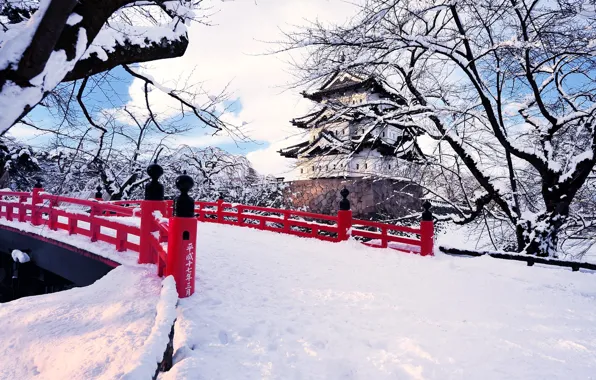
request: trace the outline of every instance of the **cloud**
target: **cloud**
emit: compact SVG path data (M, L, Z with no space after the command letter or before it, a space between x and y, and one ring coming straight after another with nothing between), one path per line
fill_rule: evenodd
M247 157L257 172L262 173L275 175L279 177L285 177L290 180L292 175L291 171L293 167L293 161L282 157L276 152L281 148L277 145L271 145L266 148L255 150L246 154Z
M279 0L275 1L246 1L212 2L220 10L209 20L215 26L194 25L190 27L190 45L184 57L145 64L144 68L154 79L167 86L174 87L181 78L189 78L189 83L200 82L203 89L217 94L229 85L228 91L240 100L242 107L238 114L225 116L237 123L247 123L245 131L251 139L272 143L278 149L286 143L285 139L294 135L298 132L288 121L309 111L312 104L301 97L297 89L287 90L293 78L289 72L292 68L287 64L288 55L262 55L276 46L261 41L273 41L283 39L279 29L287 29L292 25L304 24L308 20L320 19L324 22L343 22L354 12L353 6L341 0ZM283 161L290 161L279 156L271 146L251 153L247 155L261 172L278 174L277 170L283 170ZM162 118L178 111L174 102L155 91L151 95ZM144 102L142 82L136 79L129 89L132 105L142 106ZM204 136L205 130L199 130L196 136L183 138L187 144L209 144L209 137ZM213 139L211 145L217 145L227 139Z

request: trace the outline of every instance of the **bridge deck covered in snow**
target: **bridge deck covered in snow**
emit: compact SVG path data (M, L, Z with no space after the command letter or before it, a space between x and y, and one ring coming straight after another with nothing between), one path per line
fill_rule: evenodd
M593 273L579 273L552 267L527 267L520 263L483 258L423 257L386 249L374 249L352 241L332 243L240 227L198 222L196 294L179 301L174 340L174 368L159 375L159 379L385 379L516 378L533 379L556 378L590 378L596 371L596 279ZM160 289L162 280L155 276L155 265L122 265L89 287L13 301L0 307L0 324L4 327L0 339L1 355L0 378L148 379L163 354L163 342L169 332L168 321L173 321L172 300L176 301L174 284ZM121 254L105 246L105 254L113 258Z
M589 272L579 273L555 267L528 267L521 263L488 258L426 257L370 248L351 241L335 244L243 228L199 223L196 295L180 301L175 340L175 366L163 379L501 379L512 378L535 379L590 379L596 372L596 274Z

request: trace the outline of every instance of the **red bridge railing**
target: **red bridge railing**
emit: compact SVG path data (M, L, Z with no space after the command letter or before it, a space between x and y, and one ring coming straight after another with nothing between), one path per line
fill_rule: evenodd
M413 252L424 256L433 255L434 228L429 203L425 202L420 227L400 226L352 218L347 188L341 191L340 209L336 215L325 215L306 212L228 203L220 199L216 202L196 202L187 194L193 185L193 180L185 174L178 177L175 184L181 192L175 202L163 200L163 186L157 181L164 171L155 163L147 169L152 181L146 186L145 201L130 201L102 202L100 188L95 199L79 199L45 193L39 184L30 192L0 191L0 217L9 221L28 222L35 226L45 226L53 231L64 230L70 235L88 236L91 242L102 241L113 245L119 253L128 250L139 254L138 262L156 264L158 276L174 275L179 296L183 298L193 294L195 282L196 238L197 221L248 227L333 242L345 241L351 236L372 247L390 248L405 252Z
M349 236L360 238L364 244L372 247L383 248L391 248L399 251L417 253L424 256L433 255L434 227L431 215L423 218L419 227L408 227L363 220L353 219L351 210L339 210L337 215L326 215L307 212L227 203L221 199L216 202L195 201L195 215L199 221L248 227L321 240L335 242L346 240ZM425 212L430 214L430 203L425 205ZM348 193L343 197L346 202Z
M117 251L122 252L127 250L139 253L139 263L157 263L158 275L171 274L174 270L173 266L167 267L168 257L172 258L177 254L168 249L169 219L165 217L156 210L152 201L144 201L126 202L138 207L126 207L113 202L106 202L90 199L79 199L49 194L44 192L42 188L34 188L32 192L20 192L0 191L0 217L9 221L28 222L35 226L44 226L53 231L64 230L70 235L80 235L88 237L91 242L101 241L113 245ZM143 224L141 218L142 210L150 210L148 223ZM185 296L186 290L179 292L181 296ZM165 210L165 202L159 202Z

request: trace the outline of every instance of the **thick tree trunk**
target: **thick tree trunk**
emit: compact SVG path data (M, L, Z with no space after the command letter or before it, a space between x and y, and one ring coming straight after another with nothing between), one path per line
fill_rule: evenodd
M536 216L535 220L525 220L519 223L516 229L518 241L518 245L522 241L520 252L541 257L557 257L558 239L561 229L567 220L569 209L569 202L560 202L550 204L549 210Z

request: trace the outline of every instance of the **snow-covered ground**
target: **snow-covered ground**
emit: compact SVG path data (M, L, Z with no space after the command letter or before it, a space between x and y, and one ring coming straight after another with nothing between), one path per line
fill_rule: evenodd
M465 225L464 226L448 224L443 226L444 232L439 235L439 240L438 244L442 246L467 250L490 251L496 251L494 247L491 243L490 236L485 231L479 232L477 228ZM596 263L596 244L589 246L590 241L587 240L578 245L578 241L568 241L558 254L560 260L565 260Z
M520 263L489 258L422 257L385 249L370 248L353 241L336 244L245 228L199 223L196 295L179 301L175 338L175 365L171 371L160 375L160 379L475 379L585 379L596 378L596 274ZM122 265L91 286L43 296L27 298L0 305L0 355L0 379L69 379L112 378L149 379L162 355L171 322L176 317L173 281L166 279L163 288L153 266ZM88 242L87 238L2 221L15 227L73 244L125 263L134 261L134 253L116 253L111 246ZM438 238L451 244L462 237L451 234Z
M541 266L528 267L521 263L488 258L422 257L366 247L353 242L335 244L236 227L199 223L196 295L179 303L175 340L175 366L170 372L160 375L161 379L517 379L596 379L596 274Z
M168 334L175 316L176 294L174 283L171 277L163 281L155 275L155 265L129 266L124 265L113 270L103 278L88 287L74 289L47 295L28 297L0 305L0 379L143 379L149 379L154 374L168 341Z

